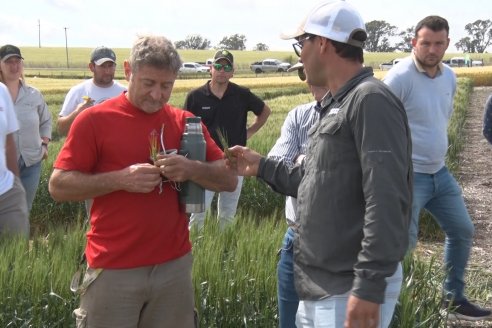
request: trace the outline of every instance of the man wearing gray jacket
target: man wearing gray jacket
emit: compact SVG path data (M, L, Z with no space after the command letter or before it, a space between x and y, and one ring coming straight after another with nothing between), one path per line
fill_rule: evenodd
M297 327L386 327L390 324L402 281L401 262L408 248L408 228L412 196L412 171L410 131L402 103L384 84L373 76L372 68L363 68L363 43L367 36L364 23L356 9L344 0L320 3L314 8L295 32L283 38L296 38L294 49L301 58L309 84L326 87L329 91L321 102L320 119L309 132L310 143L303 163L290 169L284 162L266 158L244 147L231 147L232 158L228 164L241 175L259 177L277 191L297 198L298 226L294 235L294 272L295 284L300 300L296 321Z

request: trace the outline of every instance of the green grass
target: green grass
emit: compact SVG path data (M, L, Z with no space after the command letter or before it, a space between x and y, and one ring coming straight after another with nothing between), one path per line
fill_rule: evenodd
M78 301L68 288L68 283L77 265L77 260L80 256L84 241L83 231L76 224L69 228L64 228L60 226L51 226L49 234L39 235L29 243L22 239L0 238L0 327L67 327L72 325L71 311L76 307Z
M67 56L65 47L47 47L43 48L31 47L21 47L22 54L25 59L25 71L27 76L38 76L64 78L70 78L76 76L84 77L90 74L88 65L92 48L68 48L68 67L71 68L67 70ZM266 52L252 51L233 51L234 59L237 72L247 74L254 76L254 73L250 71L249 66L252 62L268 58L275 58L292 63L296 63L298 59L293 51L270 51ZM209 58L213 57L215 50L178 50L183 61L204 62ZM114 48L117 58L117 70L116 74L117 78L123 78L123 63L129 56L130 52L130 48Z
M247 178L244 183L236 226L221 232L213 222L207 222L203 233L192 232L194 259L193 274L197 306L203 327L273 327L277 325L276 278L276 252L286 228L283 215L284 197L273 192L264 184L253 178ZM83 223L85 216L83 202L55 203L48 194L47 185L53 162L64 140L55 133L50 148L50 157L43 164L41 182L31 215L32 239L30 243L20 240L0 239L0 327L64 327L73 326L71 311L78 305L78 299L69 291L68 284L77 264L85 240ZM438 312L443 273L441 265L433 259L410 258L405 261L405 281L392 327L443 327L443 316ZM272 109L272 113L265 126L247 142L249 146L263 154L267 153L279 135L281 126L289 110L299 104L308 102L312 99L301 82L298 86L272 85L268 87L254 87L253 91L268 99L267 103ZM449 167L456 168L457 154L463 146L462 129L471 88L470 80L459 79L458 93L455 100L455 111L449 128L450 150L447 160ZM485 302L490 298L490 275L478 270L472 270L467 276L467 291L470 297ZM54 119L58 114L68 85L63 85L44 93ZM423 219L421 232L423 240L430 240L440 233L438 228ZM182 105L186 92L185 88L173 94L171 102L178 106Z
M46 47L42 48L32 47L21 47L22 54L25 59L26 67L59 68L66 68L66 49L63 47ZM297 57L293 51L270 51L266 52L252 51L232 51L234 58L235 64L240 67L265 58L275 58L293 63L297 61ZM69 66L75 68L87 68L89 61L92 48L68 48ZM212 58L216 50L177 50L184 62L205 62L208 58ZM128 59L130 52L130 48L113 48L117 57L117 66L122 68L124 60Z
M215 221L207 220L203 231L192 230L191 237L193 244L193 279L196 306L199 313L201 327L277 327L276 274L277 251L286 228L282 213L260 217L254 212L242 212L235 225L221 231ZM79 298L69 291L70 280L77 267L84 240L85 227L79 223L83 221L82 215L71 228L50 227L50 233L36 236L29 244L25 240L6 238L0 240L0 327L73 327L71 312L78 306ZM427 259L409 256L404 261L404 282L391 328L416 328L443 327L447 316L440 311L441 288L444 277L442 265L433 258ZM491 276L480 271L468 274L466 279L468 296L483 303L489 298Z
M271 217L265 217L260 221L255 214L241 214L236 225L220 231L217 223L212 220L206 223L204 229L198 234L196 230L192 230L194 263L193 272L196 304L201 320L201 326L208 327L272 327L276 326L277 303L276 298L276 254L285 230L283 224L277 225L278 220Z
M47 68L66 68L67 58L65 47L21 47L22 54L25 59L26 67ZM274 58L293 63L297 62L298 58L292 50L286 51L232 51L235 63L239 67L248 66L253 62L269 58ZM68 47L69 66L73 68L87 68L92 48L84 48L80 47L74 48ZM376 67L382 62L386 62L392 59L407 56L409 53L377 53L365 52L364 55L366 65ZM209 58L213 57L215 50L178 50L183 61L204 62ZM129 57L130 52L130 48L113 48L116 54L118 67L123 68L123 61ZM492 64L492 54L485 53L483 54L471 54L471 59L484 59L486 64ZM444 59L464 55L461 53L446 53Z
M396 308L391 327L406 328L434 328L443 327L446 322L447 318L445 313L441 312L441 287L444 280L444 269L435 262L435 258L426 261L410 255L405 258L403 264L404 274L404 278L398 306Z
M77 77L82 78L90 77L88 65L92 48L68 48L68 63L69 69L67 69L67 56L65 47L21 47L22 54L25 59L25 70L26 76L31 76L60 78L64 79ZM236 72L236 76L256 76L249 68L251 63L268 58L274 58L294 64L298 61L298 57L291 51L232 51L235 59ZM378 69L379 64L398 58L408 56L408 53L374 53L364 52L365 61L365 65ZM183 61L205 62L209 58L213 57L215 50L178 50ZM124 79L123 68L123 61L129 57L130 52L130 48L114 48L117 58L117 62L116 79ZM492 65L492 54L484 53L486 54L471 54L472 59L483 60L485 65ZM464 56L460 53L449 53L445 55L444 59L448 59L456 56ZM199 76L193 75L181 75L180 78L196 78Z
M51 170L52 164L62 144L64 139L59 136L56 130L56 119L60 110L66 92L56 89L56 92L49 92L45 97L52 113L54 125L53 141L50 146L50 156L48 161L43 162L42 176L38 193L34 203L31 218L32 226L37 229L41 229L51 222L70 222L71 218L79 214L83 209L82 203L70 203L54 204L47 190L47 183ZM305 84L301 83L293 87L281 87L272 85L268 88L252 88L253 92L264 98L272 110L272 114L263 128L248 141L248 146L262 154L266 155L279 135L281 126L289 110L299 104L308 102L312 99L307 90ZM278 208L283 206L283 196L273 192L264 184L253 178L245 180L239 207L249 208L256 207L260 215L270 215ZM454 127L463 125L464 117L468 103L471 85L468 79L459 79L459 85L455 103L456 111L451 121L449 131L450 147L448 164L454 171L457 161L456 154L461 149L463 140L460 136L462 130ZM432 219L424 217L421 232L422 237L431 240L441 240L442 234L439 228ZM187 91L173 92L170 103L182 108ZM249 121L253 120L253 115L249 115ZM43 87L38 85L44 94Z

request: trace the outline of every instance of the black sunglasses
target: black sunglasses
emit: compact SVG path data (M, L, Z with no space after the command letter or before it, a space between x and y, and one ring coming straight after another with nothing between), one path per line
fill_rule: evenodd
M223 67L225 72L231 72L233 69L232 65L227 64L223 65L224 64L215 63L217 64L213 64L213 67L216 69L214 70L220 71Z
M304 34L304 35L299 37L298 42L294 43L293 46L295 52L298 57L302 56L301 55L301 52L304 45L304 42L315 37L315 35L309 34Z

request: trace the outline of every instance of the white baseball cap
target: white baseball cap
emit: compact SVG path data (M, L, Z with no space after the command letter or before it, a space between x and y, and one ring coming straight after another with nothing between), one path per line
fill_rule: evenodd
M345 1L341 0L334 1L333 0L322 2L316 5L304 19L298 27L293 32L283 33L279 36L283 39L291 39L296 38L304 34L311 34L321 36L336 41L352 45L358 47L363 48L364 41L367 39L367 34L364 21L355 7Z

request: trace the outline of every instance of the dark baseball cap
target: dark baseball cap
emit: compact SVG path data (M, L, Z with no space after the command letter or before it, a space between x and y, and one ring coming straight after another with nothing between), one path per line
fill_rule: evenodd
M104 46L101 46L94 49L91 54L91 62L92 62L99 66L100 65L104 64L105 62L110 61L114 63L116 63L116 56L113 50L109 48Z
M11 57L15 57L14 56L19 58L24 59L21 55L20 49L17 47L13 45L8 44L6 45L5 45L0 48L0 60L3 61L4 61Z
M225 50L220 50L215 53L214 58L214 63L221 59L224 59L228 61L230 65L233 65L233 55L228 50L224 49Z

